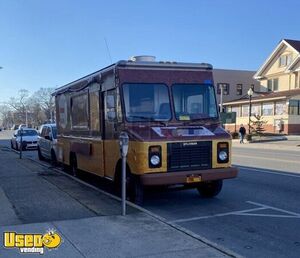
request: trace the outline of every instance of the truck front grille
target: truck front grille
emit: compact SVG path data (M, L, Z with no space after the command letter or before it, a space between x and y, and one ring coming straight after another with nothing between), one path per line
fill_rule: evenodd
M169 143L167 144L168 162L168 171L198 170L207 169L212 167L212 141L200 141L198 142L191 142Z

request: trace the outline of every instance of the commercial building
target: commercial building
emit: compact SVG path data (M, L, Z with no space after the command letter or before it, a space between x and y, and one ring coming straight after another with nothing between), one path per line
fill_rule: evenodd
M255 74L254 77L261 85L259 90L255 89L252 97L251 114L251 120L255 114L263 116L263 120L267 122L264 126L265 132L292 134L300 134L300 41L294 40L282 39L274 50ZM247 126L249 118L249 97L246 92L243 97L223 103L228 112L236 112L237 116L237 125L243 124ZM226 124L225 126L229 131L234 131L236 127L234 124Z

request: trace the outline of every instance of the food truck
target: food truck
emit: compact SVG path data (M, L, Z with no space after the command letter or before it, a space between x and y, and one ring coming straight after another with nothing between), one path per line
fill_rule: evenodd
M180 185L184 187L197 189L202 197L214 197L221 191L223 180L236 177L238 173L238 169L231 165L231 136L221 127L213 82L212 66L206 63L156 62L153 56L139 56L127 61L120 61L59 88L54 93L56 105L56 116L58 134L57 159L75 175L79 170L95 174L113 181L118 190L121 186L121 160L119 142L119 136L121 132L126 132L129 137L129 146L127 158L127 165L126 184L129 197L134 202L141 204L145 187Z

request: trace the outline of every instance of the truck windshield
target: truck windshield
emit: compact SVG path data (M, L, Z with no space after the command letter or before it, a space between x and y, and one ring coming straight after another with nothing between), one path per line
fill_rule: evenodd
M204 84L173 84L172 89L175 111L176 119L181 121L186 120L190 121L194 120L198 120L212 118L218 118L218 114L216 105L215 96L214 90L212 85Z
M128 83L123 85L123 92L125 107L126 118L128 122L145 121L168 121L172 118L171 112L169 95L167 86L163 84Z

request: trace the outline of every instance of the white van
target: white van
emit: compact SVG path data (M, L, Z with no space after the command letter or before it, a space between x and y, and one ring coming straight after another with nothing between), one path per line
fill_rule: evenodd
M57 142L57 131L56 124L45 124L41 126L40 132L38 138L38 156L40 160L44 160L46 159L51 160L52 164L56 164L57 162L57 148L56 150Z

